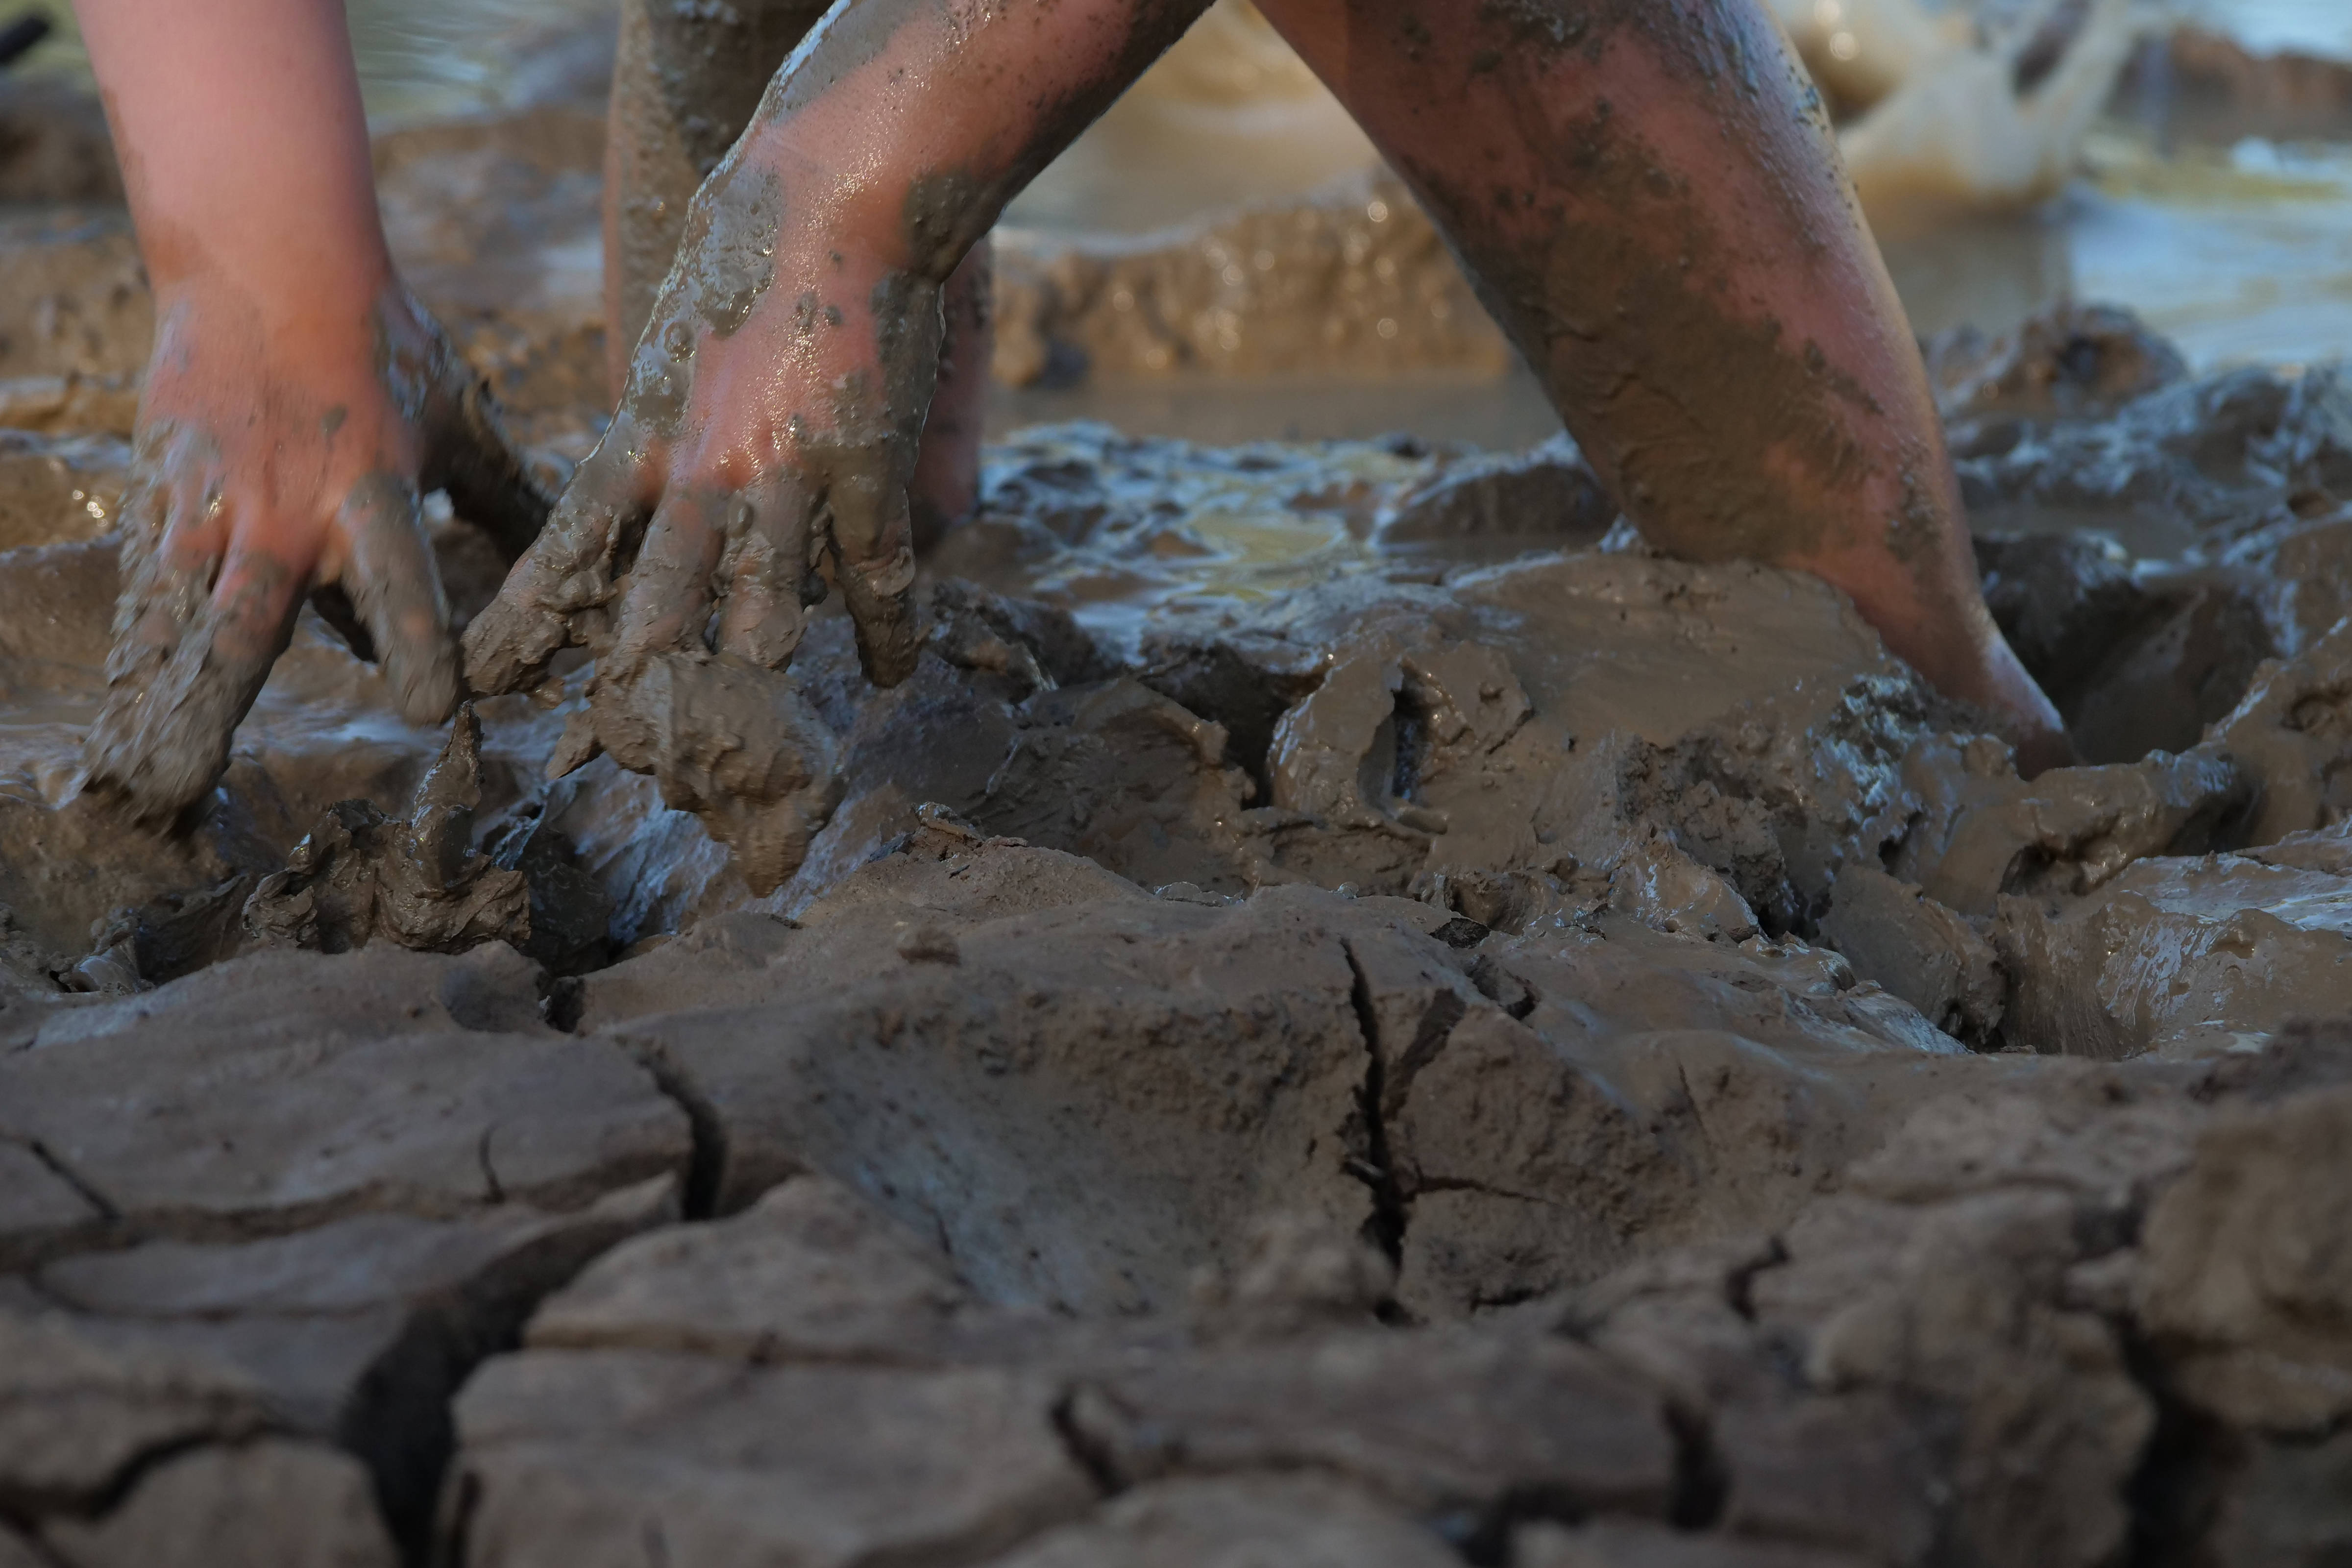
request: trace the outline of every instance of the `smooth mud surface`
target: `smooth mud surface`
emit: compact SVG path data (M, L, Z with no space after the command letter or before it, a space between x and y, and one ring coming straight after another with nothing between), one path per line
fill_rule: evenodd
M1564 438L1498 453L1414 438L1197 446L1065 423L991 447L981 512L926 558L913 676L876 690L837 600L813 609L789 677L683 659L600 714L575 652L540 687L419 728L323 622L306 615L188 832L142 830L73 788L119 582L122 385L151 330L119 221L27 226L0 256L16 428L0 447L0 1564L984 1563L1047 1568L1263 1563L1581 1568L2329 1563L2352 1548L2351 1220L2352 731L2352 381L2336 365L2203 374L2125 314L2084 309L1930 353L1995 615L2070 721L2085 763L2024 781L1977 715L1938 700L1833 593L1807 576L1653 553ZM552 476L594 440L603 351L562 283L563 228L477 266L468 214L593 212L581 121L545 105L498 125L404 132L379 153L396 238ZM498 542L445 511L433 540L457 618L479 613L502 574ZM660 784L590 755L597 735L675 754ZM793 871L759 898L711 826Z

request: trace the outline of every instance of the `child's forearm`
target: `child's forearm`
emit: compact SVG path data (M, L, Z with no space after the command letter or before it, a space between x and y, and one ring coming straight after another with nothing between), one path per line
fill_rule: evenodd
M358 326L352 308L375 299L393 276L374 199L369 146L342 5L331 0L77 0L76 10L110 117L152 282L161 296L209 282L233 288L274 326L315 321L321 310Z
M866 250L879 265L941 283L1013 196L1198 16L1207 0L1064 0L1058 5L918 5L900 0L866 0L840 21L817 34L772 81L734 155L737 163L770 168L802 205L785 216L789 226Z

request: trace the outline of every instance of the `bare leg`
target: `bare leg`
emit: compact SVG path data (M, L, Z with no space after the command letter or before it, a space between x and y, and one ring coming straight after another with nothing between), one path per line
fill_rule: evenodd
M1692 559L1750 558L1811 571L1846 591L1891 647L1947 693L1981 704L2009 720L2028 769L2063 759L2067 747L2056 714L2001 639L1981 603L1966 525L1916 344L1836 157L1818 99L1757 0L1264 0L1267 16L1340 97L1450 237L1493 311L1539 374L1566 422L1647 537Z
M610 108L604 218L604 280L608 374L616 397L625 387L627 366L678 249L691 197L748 125L773 73L828 9L824 0L733 0L726 6L687 6L662 0L625 0ZM990 270L984 241L949 284L940 371L909 497L918 545L926 548L976 504L982 414L992 345L988 299Z

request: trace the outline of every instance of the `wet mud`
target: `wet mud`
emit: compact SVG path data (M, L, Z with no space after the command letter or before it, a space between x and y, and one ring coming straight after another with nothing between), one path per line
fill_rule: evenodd
M978 513L924 561L909 678L877 689L839 600L811 605L789 673L677 658L616 701L581 651L551 652L543 684L421 727L325 622L307 612L189 829L155 832L74 791L81 736L103 699L126 447L104 404L66 395L143 358L135 312L56 309L58 357L4 361L52 388L0 452L0 1561L166 1563L310 1558L346 1564L720 1560L1158 1565L1280 1548L1302 1563L1788 1565L2315 1562L2343 1549L2352 1344L2341 1310L2350 1099L2352 889L2352 423L2336 367L2198 375L2125 315L2075 311L1932 353L1995 615L2064 711L2087 760L2025 781L1981 715L1939 698L1816 579L1643 548L1572 441L1491 453L1409 439L1209 447L1062 425L990 447ZM550 475L593 444L601 347L553 263L474 273L445 234L454 336L512 398ZM381 154L394 211L466 213L499 179L552 211L581 191L562 122L529 117ZM459 624L488 603L505 556L472 522L437 514L429 530Z

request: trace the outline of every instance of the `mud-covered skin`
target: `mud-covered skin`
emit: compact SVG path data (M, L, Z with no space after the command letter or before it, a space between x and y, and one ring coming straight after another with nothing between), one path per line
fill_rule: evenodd
M748 125L771 78L827 9L814 0L735 0L724 6L683 6L653 0L628 0L624 5L613 80L607 141L604 236L608 369L615 390L627 384L631 347L639 341L680 246L693 195ZM937 383L909 493L917 545L923 549L977 502L982 414L992 350L990 250L983 239L950 279L944 298L947 324Z
M124 510L124 582L109 664L110 699L87 742L85 777L148 818L171 818L207 795L226 762L230 737L288 640L305 591L322 590L321 609L382 660L401 712L422 722L444 718L457 695L457 666L440 587L418 521L418 493L438 488L516 553L537 529L546 507L499 437L483 391L394 275L374 198L370 148L342 8L331 0L221 0L198 9L132 0L82 0L76 11L102 90L158 323L141 401L137 458Z
M429 318L396 286L376 303L364 327L375 348L364 356L303 354L274 341L234 292L196 284L165 305L143 398L132 485L123 509L127 567L108 670L110 697L88 740L85 772L92 788L121 795L138 816L168 819L204 797L226 764L231 737L289 640L307 589L362 654L380 659L400 711L415 723L446 718L459 693L448 612L420 520L420 493L446 488L461 511L486 523L509 553L518 553L542 521L547 505L499 435L485 393Z
M1570 429L1644 533L1675 552L1700 560L1741 556L1810 569L1848 592L1892 646L1944 689L2007 715L2030 765L2063 754L2057 717L2002 643L1979 600L1963 519L1915 344L1842 174L1821 103L1771 20L1752 0L1268 0L1263 10L1357 118L1448 235L1496 317L1540 374Z
M2030 767L2064 754L2056 716L2001 642L1979 598L1958 501L1916 352L1835 160L1824 114L1774 24L1749 0L1639 5L1559 0L1422 0L1402 11L1357 0L1275 0L1265 10L1414 184L1628 510L1661 544L1698 559L1741 555L1811 569L1846 590L1896 648L1947 690L2008 715ZM748 616L724 604L740 522L767 537L762 560L833 549L870 675L897 679L912 650L897 606L908 565L901 497L935 363L938 285L1013 192L1185 18L1103 6L1055 9L865 0L840 12L773 83L748 133L697 199L687 242L636 356L620 424L576 483L565 522L468 639L471 674L488 690L525 684L565 642L598 642L616 597L620 630L608 676L621 677L656 649L725 646ZM745 297L740 257L775 222L774 287L751 307L739 335L717 330ZM639 585L620 590L635 521L649 511L658 612ZM722 503L761 491L824 529ZM787 654L798 633L788 610L762 643Z
M908 489L940 365L947 285L1008 201L1198 15L1202 0L860 0L808 41L771 84L747 131L692 199L677 258L635 347L614 424L576 475L545 534L466 636L467 679L489 693L535 684L562 647L586 645L599 655L595 744L655 774L674 804L693 805L739 850L759 844L745 869L757 888L782 877L797 829L780 820L753 830L716 806L702 780L730 777L719 753L778 756L792 742L780 677L801 639L804 605L838 585L855 623L862 667L877 684L894 685L912 671L918 647L908 596L915 577ZM679 667L715 659L734 668L728 690L767 685L776 700L689 705L707 687ZM657 697L635 689L654 668L665 671ZM799 813L796 793L780 792L775 810Z

